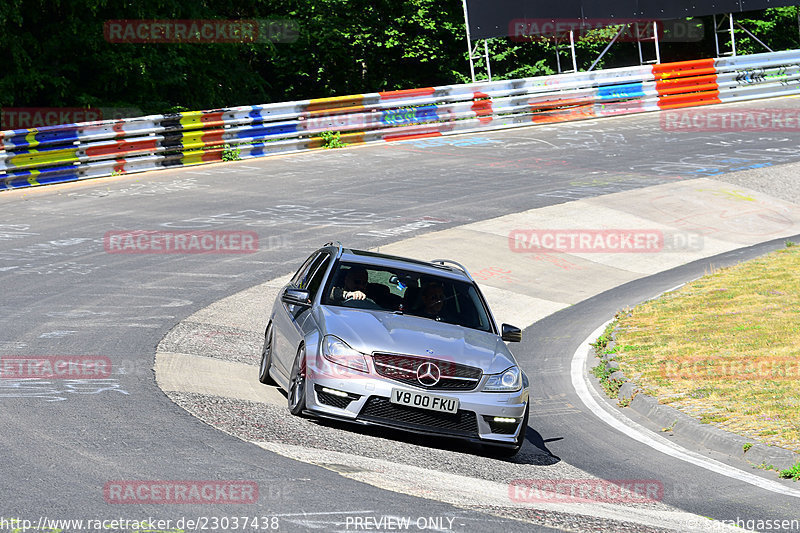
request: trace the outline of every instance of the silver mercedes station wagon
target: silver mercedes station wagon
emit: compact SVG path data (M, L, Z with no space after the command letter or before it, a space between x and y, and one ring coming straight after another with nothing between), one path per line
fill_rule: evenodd
M259 374L261 383L278 385L286 391L291 414L333 418L357 423L385 426L418 433L459 438L481 443L498 455L511 456L518 452L524 442L528 419L528 380L504 342L520 342L521 330L504 323L499 330L483 296L467 269L451 260L422 261L345 248L329 243L311 255L277 296L266 329Z

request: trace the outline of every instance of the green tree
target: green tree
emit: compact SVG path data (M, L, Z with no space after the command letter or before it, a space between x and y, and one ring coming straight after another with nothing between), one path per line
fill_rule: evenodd
M470 81L461 0L169 0L5 0L0 3L0 95L0 107L115 106L138 107L145 113L162 113L174 110L196 110L449 84ZM213 43L111 43L103 37L104 22L121 19L257 19L290 20L297 26L296 39L286 42ZM488 45L495 79L527 77L552 73L556 67L553 41L515 42L508 39L492 39ZM741 23L776 49L798 48L797 6L773 9ZM706 22L706 39L701 43L662 46L662 61L713 57L713 35L709 16ZM597 69L638 64L638 54L634 43L616 43ZM607 38L580 40L576 45L579 70L585 70L607 44ZM760 46L739 30L736 44L742 53L761 51ZM562 45L562 67L572 68L566 47ZM476 72L484 72L479 62Z

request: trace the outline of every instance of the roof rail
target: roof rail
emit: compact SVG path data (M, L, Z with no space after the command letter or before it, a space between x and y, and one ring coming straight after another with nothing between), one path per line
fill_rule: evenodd
M338 246L338 250L336 255L336 259L338 259L343 253L343 246L341 242L339 241L333 241L326 243L322 246L326 247L329 246Z
M455 266L464 272L464 273L472 282L476 281L472 277L467 268L455 261L446 259L436 259L431 261L431 263L439 263L443 265L450 264Z

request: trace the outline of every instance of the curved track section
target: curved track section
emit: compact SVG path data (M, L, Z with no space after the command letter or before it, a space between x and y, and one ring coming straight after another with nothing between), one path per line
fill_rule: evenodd
M635 523L641 528L668 524L680 530L703 529L697 516L679 512L683 509L724 520L736 509L737 516L758 516L776 493L786 499L787 511L800 493L787 483L743 471L750 465L719 461L684 449L651 432L643 433L621 415L607 416L583 384L585 359L572 358L571 343L580 342L580 336L533 334L530 349L517 352L531 378L534 419L528 434L529 442L511 464L473 455L476 451L456 445L397 435L382 439L386 432L300 420L287 414L285 396L256 381L258 357L267 311L286 277L241 292L194 314L171 331L160 345L156 360L157 381L171 398L201 419L235 435L285 455L316 464L333 462L354 468L360 480L408 494L423 494L464 505L484 506L491 502L496 510L512 516L521 511L568 511L584 516ZM384 251L420 257L457 255L477 276L491 274L482 284L499 320L526 326L562 308L547 319L551 331L565 331L603 322L624 304L609 309L602 304L627 298L628 306L657 293L664 277L674 284L702 275L702 271L748 258L783 245L785 237L800 239L800 208L743 188L732 192L726 183L701 179L562 204L418 236L382 247ZM526 220L544 228L560 227L570 214L574 223L584 213L598 214L629 230L662 227L664 212L657 207L693 197L693 225L707 230L701 245L688 250L619 254L558 254L559 263L544 261L540 255L510 251L506 236ZM619 507L585 502L577 505L562 496L530 497L516 487L525 482L551 488L557 483L567 486L574 480L622 479L641 484L652 482L663 490L658 499L666 505L626 506L621 516ZM605 450L603 457L612 463L597 471L592 461L575 469L574 454L601 431L624 429L618 449ZM746 501L731 502L729 498L698 498L707 480L694 485L686 481L693 468L719 475L715 482L763 492L763 499L749 495ZM639 477L615 477L636 447L629 447L628 437L645 444L637 452L672 465L673 475L636 464L629 471ZM584 417L569 433L565 455L551 453L552 421ZM741 249L742 242L762 240L766 234L783 238L749 249ZM402 481L388 475L380 460L390 456L395 474L403 471ZM571 306L568 297L581 292L599 295ZM676 224L660 231L670 235L685 224L687 208ZM210 349L204 341L212 331L221 337L218 347ZM589 309L586 318L575 324L569 313ZM480 252L460 250L465 242L479 243ZM461 477L446 490L441 489L454 474ZM537 345L553 343L553 352L538 350ZM249 420L246 426L236 422L239 411ZM420 466L433 471L423 475L413 474ZM214 410L204 407L214 400ZM746 210L738 204L753 203Z
M189 416L158 391L151 372L156 345L181 321L218 300L290 272L306 252L332 238L366 249L415 235L547 206L605 195L750 168L770 167L771 180L754 179L748 186L791 199L794 190L779 186L785 163L800 161L800 141L792 136L731 133L693 135L661 132L656 115L550 126L479 136L414 141L395 145L278 158L3 194L0 233L0 278L4 287L0 349L4 356L96 356L110 359L112 373L102 379L0 379L4 487L0 491L3 517L27 519L107 519L111 517L171 519L243 515L276 518L283 530L344 529L358 518L431 517L457 531L531 530L531 522L560 528L621 530L619 516L592 517L579 509L502 510L502 498L479 508L457 497L433 499L421 492L396 493L338 457L325 458L322 467L292 460L306 452L269 438L276 427L253 418L276 413L246 409L213 393L193 399L192 404L206 413L228 412L221 424L248 428L267 450L228 436ZM697 474L602 428L569 397L570 386L562 383L563 345L599 321L599 312L573 306L565 310L576 329L549 329L561 314L536 323L519 352L528 369L541 375L539 416L532 418L528 449L519 463L493 462L443 443L397 441L323 425L308 435L324 447L334 440L392 460L383 444L420 458L414 466L456 475L466 460L475 467L470 478L504 480L552 471L552 479L578 478L587 473L606 479L635 479L671 471L686 480ZM253 254L109 254L106 234L119 230L256 231L260 248ZM162 505L150 498L139 505L119 504L105 490L115 481L250 480L259 486L258 502L246 505L222 501ZM207 330L193 340L206 355L226 352L233 365L242 354L237 350L253 342L258 316L242 316L227 330ZM751 500L749 510L786 516L785 502L765 497L748 487L719 483L714 502L729 502L723 518ZM658 511L703 513L711 479L701 492L660 503ZM563 298L543 297L540 310L555 311L547 302L572 304L589 296L562 286ZM658 531L660 525L650 516L627 528ZM279 432L294 436L310 428L277 427ZM442 494L462 480L456 476L439 487ZM792 107L794 100L778 100L763 105ZM464 240L459 246L480 250L480 243ZM362 470L392 470L383 463ZM526 523L493 515L521 517Z

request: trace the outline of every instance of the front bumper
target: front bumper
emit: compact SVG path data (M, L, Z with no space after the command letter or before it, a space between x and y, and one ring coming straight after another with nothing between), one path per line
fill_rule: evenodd
M421 387L415 387L383 377L373 371L371 358L367 358L371 373L362 373L330 362L321 356L308 361L307 374L306 401L307 410L313 415L339 419L357 423L383 426L422 434L452 437L477 442L514 446L521 431L525 431L522 423L528 400L528 390L524 387L519 391L511 393L481 392L485 375L474 391L463 391L427 390ZM426 392L459 401L458 413L452 414L391 403L390 399L393 389L415 392ZM494 422L495 417L514 419L514 422Z

